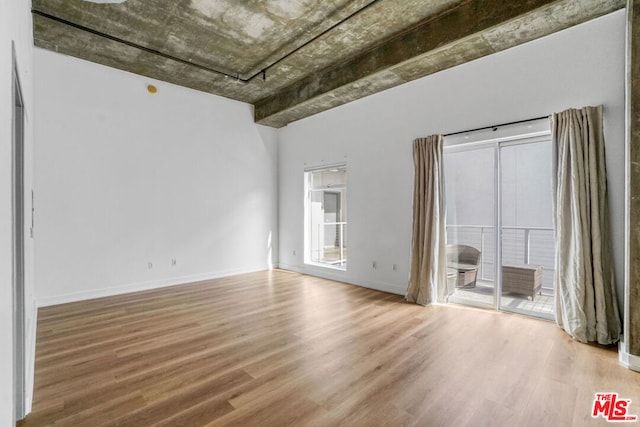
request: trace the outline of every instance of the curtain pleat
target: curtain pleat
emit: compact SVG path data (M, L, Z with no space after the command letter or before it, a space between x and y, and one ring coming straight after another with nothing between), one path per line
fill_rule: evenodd
M413 152L415 171L414 180L413 225L410 278L408 289L405 297L407 301L425 305L435 302L444 302L446 298L446 261L445 218L443 174L443 135L433 135L426 138L416 139L413 144Z
M619 340L621 332L621 320L617 301L611 241L607 192L602 106L568 110L552 115L552 133L554 160L554 184L555 190L554 215L557 250L556 256L555 289L556 322L577 341L613 344Z

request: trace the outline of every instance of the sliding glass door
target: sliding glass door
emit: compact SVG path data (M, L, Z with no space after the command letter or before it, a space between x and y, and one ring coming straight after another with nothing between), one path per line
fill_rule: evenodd
M502 280L500 304L500 309L553 319L553 276L555 268L555 246L552 211L551 152L551 141L545 140L512 145L504 144L500 146L501 176L500 184L501 192L501 276Z
M447 265L449 301L469 305L487 307L545 318L553 320L553 276L555 268L555 246L552 218L551 146L548 130L533 134L489 139L469 143L462 139L445 140L445 192L447 215Z
M496 212L495 150L493 146L485 147L478 147L446 150L444 155L445 169L445 187L447 230L447 267L449 300L470 305L488 307L495 307L495 248L496 238L494 225Z

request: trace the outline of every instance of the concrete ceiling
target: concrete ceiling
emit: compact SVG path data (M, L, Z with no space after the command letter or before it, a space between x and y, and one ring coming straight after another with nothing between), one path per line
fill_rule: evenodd
M256 122L277 127L351 101L489 54L494 53L625 7L625 0L525 0L506 2L502 0L316 0L128 0L118 4L100 4L79 0L33 0L34 40L37 46L149 77L253 104Z

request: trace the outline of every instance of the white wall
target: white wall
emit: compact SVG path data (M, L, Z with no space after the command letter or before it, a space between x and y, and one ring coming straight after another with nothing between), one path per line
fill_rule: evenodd
M35 49L36 149L36 181L38 188L36 211L37 298L40 305L44 305L144 289L269 268L271 263L277 263L277 134L275 130L254 124L251 107L246 104L172 85L40 49ZM146 87L151 83L159 87L156 95L148 93Z
M0 244L0 341L2 345L0 349L0 425L14 425L13 369L13 349L12 242L12 111L13 107L12 88L12 41L15 42L16 55L25 106L25 193L30 194L33 183L33 143L32 58L32 46L30 2L22 0L0 1ZM25 244L25 271L26 337L27 395L30 396L33 384L33 360L35 349L35 322L36 314L34 293L33 254L33 241L27 237ZM26 403L30 407L30 397ZM31 209L28 203L25 209Z
M616 268L620 298L623 290L624 218L624 47L625 12L621 10L612 14L533 42L432 75L291 124L280 131L280 267L315 274L400 294L405 293L409 272L413 176L412 143L414 138L437 133L447 133L547 115L567 108L603 104L605 108L605 133ZM303 173L305 166L339 162L347 160L349 218L348 232L349 252L347 272L306 267L303 262ZM372 269L374 259L379 267ZM397 263L397 273L391 268Z

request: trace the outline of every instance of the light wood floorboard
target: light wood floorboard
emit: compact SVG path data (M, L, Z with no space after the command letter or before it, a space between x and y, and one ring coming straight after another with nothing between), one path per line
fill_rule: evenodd
M266 426L569 426L606 425L606 421L590 417L595 392L613 391L633 401L630 413L640 415L640 375L619 366L615 348L579 344L552 323L508 314L454 306L422 307L404 302L399 296L289 272L276 270L44 308L39 311L33 412L19 426Z

